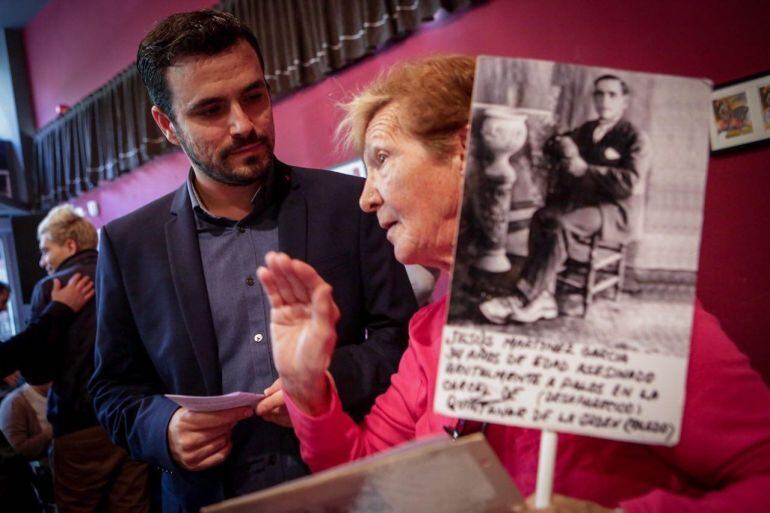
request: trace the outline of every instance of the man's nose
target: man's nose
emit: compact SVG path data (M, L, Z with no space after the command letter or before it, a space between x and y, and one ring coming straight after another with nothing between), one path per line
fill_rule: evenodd
M230 110L230 116L229 120L230 124L230 131L231 135L244 135L254 131L254 126L248 115L238 103L234 103Z

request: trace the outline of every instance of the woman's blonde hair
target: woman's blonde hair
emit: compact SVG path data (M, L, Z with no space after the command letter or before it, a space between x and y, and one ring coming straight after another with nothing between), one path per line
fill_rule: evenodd
M72 240L76 242L79 250L96 249L98 242L98 236L95 228L88 220L77 214L71 205L65 204L52 209L40 223L37 229L37 235L39 240L45 233L55 243L61 245L65 244L67 240Z
M436 156L441 158L451 153L457 132L466 126L469 120L475 65L475 59L460 55L439 55L395 65L378 77L351 100L340 105L346 113L337 130L337 136L346 150L352 148L359 154L363 153L366 129L378 111L390 103L398 103L400 110L398 122L401 129L416 137Z

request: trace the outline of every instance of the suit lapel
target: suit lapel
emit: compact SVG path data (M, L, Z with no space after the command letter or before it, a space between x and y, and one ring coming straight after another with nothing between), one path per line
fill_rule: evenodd
M221 393L221 372L217 344L201 260L195 224L194 214L192 210L186 184L176 192L171 211L172 215L165 228L166 242L172 279L187 333L200 368L206 393L210 395L217 395Z
M279 250L286 253L292 257L305 261L307 260L307 204L297 174L292 172L290 167L276 160L276 184L279 188L278 192L283 198L278 218Z

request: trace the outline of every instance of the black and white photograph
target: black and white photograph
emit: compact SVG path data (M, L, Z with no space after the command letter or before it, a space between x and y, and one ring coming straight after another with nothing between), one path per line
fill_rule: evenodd
M704 89L700 81L536 61L482 58L475 93L462 232L459 238L449 321L490 324L522 334L569 337L573 339L636 347L646 351L686 355L686 348L676 340L687 340L695 284L707 159L702 97L690 93Z
M664 379L674 379L667 388L682 391L692 323L708 153L707 108L711 86L703 80L531 60L480 57L477 65L464 196L451 291L445 345L455 327L464 333L514 337L519 347L559 347L576 355L576 362L553 363L563 376L573 372L587 354L601 354L616 362L672 366Z

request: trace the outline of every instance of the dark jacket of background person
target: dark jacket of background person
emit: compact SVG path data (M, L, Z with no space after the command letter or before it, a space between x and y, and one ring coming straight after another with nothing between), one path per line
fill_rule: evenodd
M45 375L50 374L50 369L45 369L39 357L47 348L52 346L61 334L66 332L75 316L75 312L65 304L53 301L46 306L38 317L32 319L25 329L6 341L0 343L0 375L4 376L20 369L26 380L32 383L46 383ZM46 372L35 372L41 369Z
M2 433L0 431L0 510L4 512L23 513L31 513L40 511L39 503L32 486L32 472L24 457L15 452Z
M226 498L222 466L198 472L186 472L172 461L167 444L167 426L177 406L161 394L221 395L222 379L217 346L188 189L184 184L180 189L102 228L99 267L96 280L98 323L95 373L90 386L100 420L117 443L128 448L132 456L163 468L164 511L191 511ZM279 250L311 263L333 288L333 296L343 315L337 326L339 344L330 367L346 410L359 414L368 411L375 397L387 387L405 348L407 321L417 307L403 266L397 263L375 216L362 213L356 204L364 183L360 179L317 170L299 169L276 162ZM264 452L299 459L298 444L291 430L286 429L286 447L266 447ZM261 478L266 482L284 480L276 466L266 465Z
M89 301L77 315L72 322L64 340L55 340L43 351L29 359L28 366L36 372L34 382L53 381L49 397L48 418L53 427L54 438L98 425L91 399L87 389L87 384L93 372L93 349L96 331L95 301ZM32 296L32 318L38 317L50 302L53 279L57 278L63 283L67 283L70 277L75 273L94 278L98 253L94 250L88 249L77 253L60 264L55 273L37 283Z

